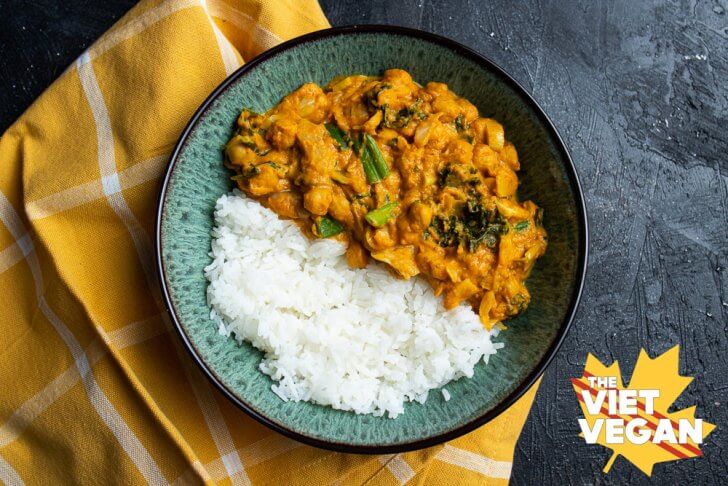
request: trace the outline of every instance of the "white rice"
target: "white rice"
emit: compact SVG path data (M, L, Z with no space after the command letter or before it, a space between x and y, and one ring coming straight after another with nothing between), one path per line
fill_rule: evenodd
M292 222L279 219L276 214L236 191L217 200L211 256L215 259L205 270L212 319L218 324L220 333L247 341L265 353L259 369L275 381L272 390L283 400L303 400L354 412L395 417L404 411L404 401L425 401L429 391L463 376L470 377L476 364L482 359L486 362L503 344L491 343L491 334L484 329L475 313L464 305L447 312L424 279L414 278L407 281L394 278L380 265L371 264L362 271L348 268L342 244L331 240L309 241Z

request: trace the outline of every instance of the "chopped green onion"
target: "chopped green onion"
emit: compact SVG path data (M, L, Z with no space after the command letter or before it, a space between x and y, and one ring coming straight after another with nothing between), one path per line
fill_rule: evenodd
M522 231L528 228L529 224L529 222L528 220L524 220L517 223L514 227L516 231Z
M362 140L361 133L358 137L353 139L352 142L352 147L354 151L357 155L361 156L362 148Z
M376 227L380 227L387 223L390 219L394 217L394 209L400 204L397 201L386 204L379 208L371 211L366 214L365 218L372 226Z
M379 182L384 178L388 176L390 171L381 151L376 142L369 134L362 134L364 135L352 140L352 147L355 153L360 157L368 184L373 184Z
M348 149L348 143L347 141L348 137L345 132L333 123L326 123L325 126L326 129L334 140L339 144L341 149Z
M321 238L328 238L336 235L344 231L344 227L342 224L335 220L325 216L323 216L316 221L316 229L317 235Z
M368 134L364 135L365 146L370 153L372 162L380 179L386 178L389 174L389 168L384 157L375 140Z
M369 150L365 146L363 150L361 150L360 157L367 181L370 185L381 181L381 177L377 171L373 161Z

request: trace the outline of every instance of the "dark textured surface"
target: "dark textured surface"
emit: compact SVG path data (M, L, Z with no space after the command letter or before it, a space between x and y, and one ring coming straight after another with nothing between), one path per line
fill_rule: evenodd
M728 385L724 384L728 371L728 295L728 166L726 124L728 112L728 5L724 2L553 2L399 1L321 0L332 25L372 22L408 25L452 37L491 58L520 80L551 116L569 146L582 179L591 220L591 263L581 310L563 348L547 372L516 451L513 484L649 483L645 476L621 458L606 477L600 470L611 453L602 447L587 445L577 436L579 409L567 378L579 375L589 351L605 362L618 358L624 370L631 371L641 346L654 356L679 343L682 347L681 372L696 378L676 404L681 407L697 404L699 416L719 425L705 445L703 458L656 465L651 482L658 484L721 484L728 475ZM0 131L7 127L71 61L135 2L125 0L94 2L83 0L23 2L0 0Z

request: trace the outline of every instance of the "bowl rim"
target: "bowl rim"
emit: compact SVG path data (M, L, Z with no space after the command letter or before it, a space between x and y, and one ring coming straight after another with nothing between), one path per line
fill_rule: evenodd
M357 24L319 30L286 41L262 53L241 66L216 87L195 112L183 130L171 154L160 189L156 216L155 243L157 270L166 309L183 343L205 376L234 404L254 419L278 433L305 444L338 452L364 454L385 454L400 453L434 446L461 436L491 421L515 403L542 375L562 345L575 317L585 283L588 257L588 217L582 189L574 163L562 138L541 106L524 87L503 69L487 57L452 39L422 30L401 26L381 24ZM180 155L186 146L192 131L217 98L241 76L265 61L293 47L327 38L361 33L392 34L424 40L445 47L493 72L532 108L538 120L548 131L555 146L565 162L565 168L575 201L579 226L576 283L570 299L567 314L547 351L531 372L518 384L514 390L487 412L470 421L442 433L425 438L396 444L370 445L352 444L313 437L290 429L258 412L228 388L200 355L177 316L171 299L166 272L162 257L163 241L162 225L168 188Z

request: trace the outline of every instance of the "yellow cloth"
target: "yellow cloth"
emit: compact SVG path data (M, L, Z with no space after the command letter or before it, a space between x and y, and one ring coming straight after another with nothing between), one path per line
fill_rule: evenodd
M316 484L481 483L503 483L509 477L514 446L536 389L487 426L446 445L394 456L360 456L335 453L301 445L268 430L234 407L207 382L160 319L162 308L153 261L154 218L160 179L171 149L187 120L209 92L244 61L286 39L329 26L316 0L146 0L141 2L74 63L0 139L0 384L0 479L7 483L153 483Z

